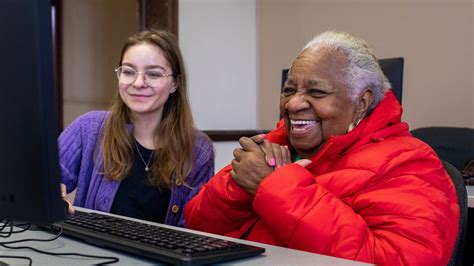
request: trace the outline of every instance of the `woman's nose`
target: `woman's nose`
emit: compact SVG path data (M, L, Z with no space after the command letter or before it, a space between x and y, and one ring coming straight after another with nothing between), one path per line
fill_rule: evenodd
M309 108L309 104L306 100L304 95L300 94L295 94L297 95L292 96L289 100L285 105L285 107L288 111L293 112L295 112L303 110Z
M146 87L147 86L146 84L144 75L141 73L137 73L137 76L134 82L133 81L133 86L138 88L142 87Z

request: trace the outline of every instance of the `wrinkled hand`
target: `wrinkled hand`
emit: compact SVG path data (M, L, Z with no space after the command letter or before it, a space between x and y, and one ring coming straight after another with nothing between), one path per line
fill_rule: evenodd
M236 183L253 196L255 193L261 181L273 171L273 168L268 165L265 159L265 155L259 146L251 138L243 137L239 139L240 148L236 148L233 153L234 157L232 164L233 169L229 172Z
M292 163L291 156L288 146L281 146L275 143L271 143L265 138L266 134L260 134L252 137L250 139L260 146L265 155L265 159L268 165L277 168ZM294 162L304 167L308 166L312 162L307 159L302 159Z
M259 134L250 138L257 144L258 144L265 155L265 159L268 165L277 168L288 164L292 162L291 159L291 154L287 145L283 146L275 143L271 143L266 139L264 134Z
M66 199L67 192L65 184L61 183L60 186L61 195L62 199L68 203L68 213L73 214L74 214L75 210L73 207L73 205L70 201Z

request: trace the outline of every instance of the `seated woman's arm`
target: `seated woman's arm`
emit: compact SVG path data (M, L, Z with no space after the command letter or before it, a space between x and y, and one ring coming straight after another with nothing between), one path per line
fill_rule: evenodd
M91 111L79 117L68 126L61 134L58 139L59 161L60 166L61 182L66 185L68 194L77 187L78 182L89 182L89 180L78 180L81 172L86 173L92 169L94 162L95 156L100 156L100 153L95 154L98 142L100 131L107 115L107 111ZM83 176L90 176L90 172L89 174L83 174Z
M256 216L252 209L252 197L238 185L233 180L230 175L232 168L231 164L216 174L187 205L185 209L185 219L188 227L196 230L225 235L237 234L244 224Z
M328 255L381 264L408 264L415 265L422 263L432 265L446 264L457 233L458 221L456 216L457 200L452 197L452 185L438 160L429 154L418 154L414 151L396 155L400 158L386 158L385 165L377 173L357 167L345 167L316 177L308 170L296 164L292 164L279 168L262 181L254 199L253 208L264 224L269 227L274 236L283 246Z
M60 135L58 141L59 157L59 161L61 178L61 182L65 185L67 189L67 194L74 190L76 186L80 168L82 155L83 143L82 133L84 125L84 120L80 117L69 125Z
M209 180L214 174L214 152L212 144L210 140L206 136L199 134L197 137L196 143L194 149L194 158L193 167L190 173L187 177L185 181L184 188L180 188L185 191L185 195L183 199L183 204L184 206L197 194L204 184L206 184ZM180 215L179 219L178 226L182 227L186 226L184 215L184 210Z

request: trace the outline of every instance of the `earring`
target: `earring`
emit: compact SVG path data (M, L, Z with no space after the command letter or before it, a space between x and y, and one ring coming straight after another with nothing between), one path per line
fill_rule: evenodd
M351 122L348 128L347 133L351 132L360 122L362 119L362 118L359 119L355 122L357 123Z
M348 133L352 131L355 127L356 126L352 121L349 125L347 132Z

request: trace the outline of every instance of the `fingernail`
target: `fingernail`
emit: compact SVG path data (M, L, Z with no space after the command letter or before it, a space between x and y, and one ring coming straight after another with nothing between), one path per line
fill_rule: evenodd
M263 138L267 135L265 134L259 134L258 136L262 138Z
M274 167L276 164L275 158L271 158L270 161L270 166Z
M61 194L61 197L65 197L66 195L65 191L64 193L63 191Z

